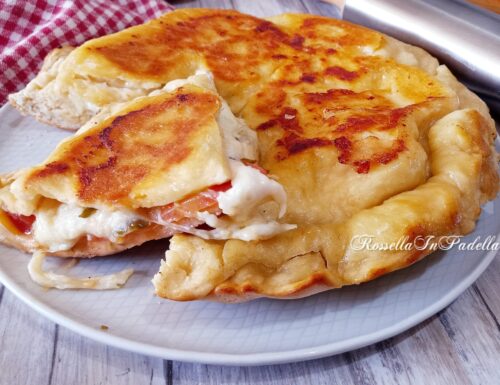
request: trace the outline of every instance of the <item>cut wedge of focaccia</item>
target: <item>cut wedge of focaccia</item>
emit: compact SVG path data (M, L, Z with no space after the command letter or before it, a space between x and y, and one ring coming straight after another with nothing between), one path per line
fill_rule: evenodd
M63 141L42 165L17 172L2 179L0 194L0 240L28 252L42 251L51 255L86 257L106 255L141 244L150 240L169 237L176 233L185 232L209 239L234 239L253 240L266 238L294 227L276 222L285 212L286 198L283 188L255 163L257 156L255 133L233 115L227 105L217 94L209 73L201 72L187 79L170 83L161 91L104 110L80 129L75 135Z
M261 166L277 177L287 192L288 208L283 221L299 225L296 229L263 241L207 240L191 235L174 235L159 274L153 279L157 294L170 299L187 300L208 297L226 301L237 301L264 296L279 298L301 297L331 288L360 283L412 264L432 251L432 245L422 250L355 250L351 243L361 236L371 237L372 242L395 243L405 236L410 242L420 237L432 237L434 243L440 236L465 234L472 231L480 212L480 205L496 196L498 189L498 166L493 143L496 135L493 122L484 103L457 81L449 71L421 49L404 44L377 32L342 21L311 15L282 15L265 20L231 11L193 9L175 11L149 23L85 43L80 47L57 51L49 57L42 72L26 89L11 97L11 102L23 111L65 128L73 128L107 105L160 88L171 79L187 76L200 67L213 71L217 88L235 114L240 115L257 134Z

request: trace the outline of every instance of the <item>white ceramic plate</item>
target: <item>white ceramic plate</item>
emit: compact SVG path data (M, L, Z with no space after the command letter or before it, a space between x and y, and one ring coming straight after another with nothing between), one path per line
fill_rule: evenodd
M474 251L460 252L454 249L436 253L412 267L357 287L349 287L294 301L258 300L248 303L232 305L204 302L176 303L154 297L150 279L157 270L168 241L152 243L117 256L83 261L71 269L71 274L105 274L132 266L137 272L123 289L103 292L45 290L30 281L26 267L30 256L0 245L0 279L5 286L30 306L55 322L95 340L121 348L170 359L218 364L251 365L279 363L317 358L347 351L385 339L408 329L444 308L478 278L495 256L495 252ZM0 172L10 171L42 161L59 141L70 133L36 123L33 119L21 116L8 105L0 109ZM500 231L500 224L494 215L500 211L500 199L485 206L476 231L465 239L470 241L478 236L497 235ZM107 331L101 330L101 325L109 326Z

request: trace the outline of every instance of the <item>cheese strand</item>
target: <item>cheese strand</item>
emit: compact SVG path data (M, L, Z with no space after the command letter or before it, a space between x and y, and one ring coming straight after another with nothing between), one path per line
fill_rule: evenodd
M82 278L73 277L43 270L43 263L46 258L46 253L39 251L35 251L28 265L28 269L31 279L38 284L47 288L54 288L63 290L68 289L81 289L104 290L117 289L123 286L128 280L135 270L131 269L126 269L117 273L101 276Z

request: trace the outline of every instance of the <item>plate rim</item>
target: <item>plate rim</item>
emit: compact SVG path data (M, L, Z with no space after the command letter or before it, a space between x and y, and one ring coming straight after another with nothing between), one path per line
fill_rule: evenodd
M107 331L102 331L75 320L33 296L29 291L23 288L0 268L0 282L17 297L30 307L52 321L78 334L98 342L124 350L169 360L206 364L230 366L254 366L280 364L317 359L347 352L385 340L403 332L417 325L446 307L475 282L496 257L498 250L490 250L482 259L480 263L461 281L444 295L423 309L393 325L364 335L349 338L345 340L307 348L273 352L236 354L195 351L196 350L182 350L145 343L112 334Z

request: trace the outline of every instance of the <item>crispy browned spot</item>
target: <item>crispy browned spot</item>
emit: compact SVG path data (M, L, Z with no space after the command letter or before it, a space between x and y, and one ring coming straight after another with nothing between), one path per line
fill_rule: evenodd
M257 32L259 38L271 38L282 42L287 41L288 35L279 28L274 24L268 21L262 20L255 28L255 32Z
M299 135L291 134L286 136L282 139L277 142L281 146L285 147L289 155L292 155L306 150L310 148L318 147L322 147L332 145L332 141L328 139L324 138L301 138ZM277 159L281 159L282 154Z
M275 102L265 100L255 107L261 114L275 116L255 127L258 131L279 130L281 137L275 143L277 149L275 158L279 161L313 148L331 146L337 149L339 162L353 167L357 173L366 174L376 165L386 164L396 159L406 148L404 135L398 134L391 139L377 137L375 133L389 131L399 126L404 127L404 119L415 109L415 105L401 108L391 108L391 103L379 95L369 92L356 93L345 89L332 89L325 92L301 94L301 105L296 108L286 105L287 100L283 92L269 93ZM372 133L367 138L366 132Z
M297 118L297 110L290 107L286 107L279 116L259 125L256 130L266 130L266 129L278 126L282 128L283 130L288 131L293 131L297 133L303 132L302 128L299 124Z
M377 110L379 109L365 111L348 117L344 123L338 125L335 130L343 133L347 131L358 132L375 129L378 130L388 130L397 126L404 117L414 109L413 105L407 107L383 110Z
M355 95L354 91L346 89L332 89L325 92L311 93L306 93L304 96L304 100L307 104L311 103L320 104L324 103L328 101L337 101L341 97L351 95Z
M314 83L316 80L316 76L314 74L310 74L306 73L307 74L303 74L300 79L301 82L310 83Z
M359 76L358 72L353 71L349 71L341 67L337 66L334 66L326 68L325 73L327 75L335 76L336 77L342 80L346 80L349 81L353 80Z
M305 39L303 36L296 34L291 38L290 42L289 40L289 45L294 48L298 50L300 50L304 48L304 43Z
M68 170L68 165L60 162L51 162L46 165L43 169L37 172L38 177L45 177L51 175L57 174L61 174Z

